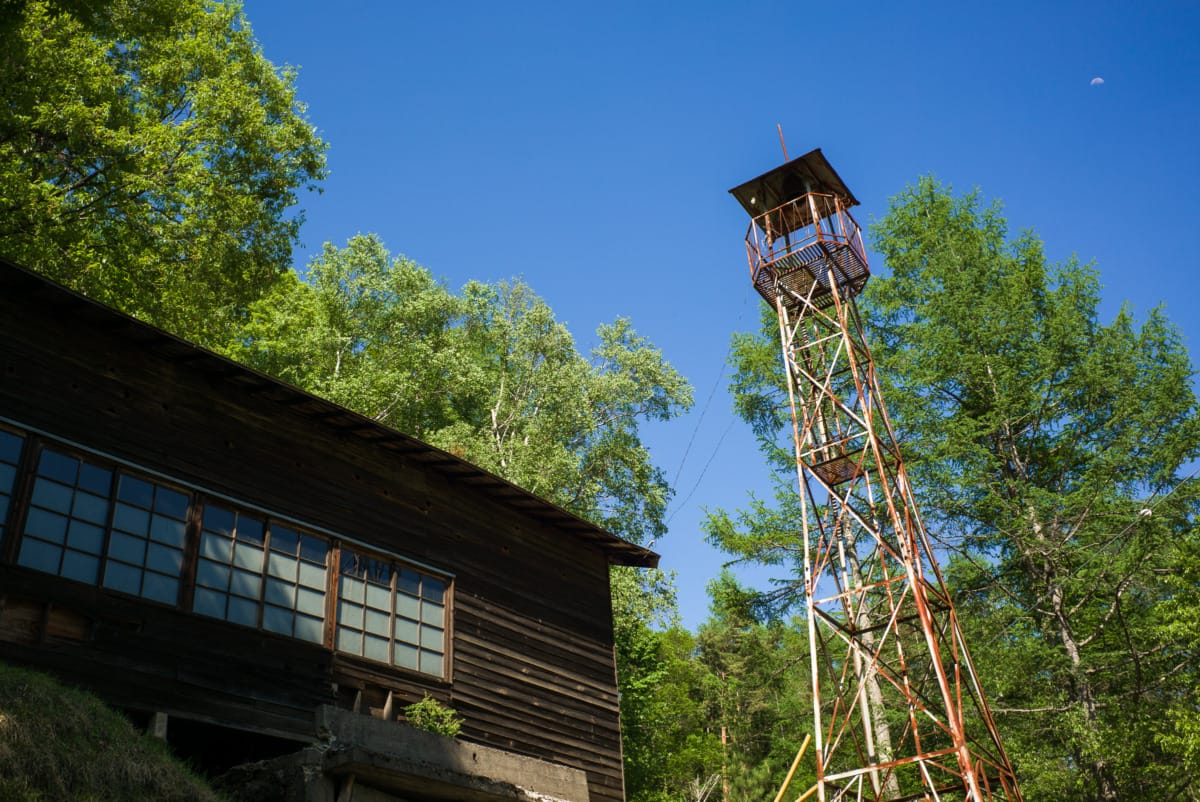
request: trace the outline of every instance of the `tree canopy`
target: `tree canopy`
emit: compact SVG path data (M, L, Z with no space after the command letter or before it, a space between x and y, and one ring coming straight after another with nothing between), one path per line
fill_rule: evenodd
M295 97L292 70L278 70L262 55L238 2L212 3L201 0L119 0L112 2L26 0L5 5L0 27L0 253L102 301L206 345L220 344L245 308L288 268L301 216L291 211L300 189L314 187L324 173L324 145Z
M1048 265L1040 241L1029 231L1010 238L998 204L984 206L976 193L959 196L931 179L923 179L897 196L871 233L889 273L872 279L860 302L888 406L931 532L940 540L968 635L1028 800L1105 800L1137 797L1194 798L1198 787L1175 768L1188 748L1194 757L1195 715L1184 689L1196 687L1194 637L1180 620L1193 621L1198 540L1195 525L1199 490L1187 470L1200 453L1200 427L1188 353L1162 309L1150 310L1139 324L1125 308L1109 324L1100 321L1097 270L1076 260ZM779 435L788 410L781 388L777 339L772 325L761 335L737 340L735 385L740 413L751 421L772 458L783 462L787 447ZM785 524L794 513L794 471L775 507L761 500L739 515L717 512L708 521L711 538L744 558L790 564L797 545Z
M546 303L522 282L469 283L456 295L421 265L389 253L377 236L358 235L341 248L330 245L308 266L307 281L288 276L252 307L241 337L227 350L232 356L462 457L627 538L643 543L665 533L664 513L670 487L639 438L643 421L669 419L692 404L691 386L625 318L599 326L591 352L585 356Z

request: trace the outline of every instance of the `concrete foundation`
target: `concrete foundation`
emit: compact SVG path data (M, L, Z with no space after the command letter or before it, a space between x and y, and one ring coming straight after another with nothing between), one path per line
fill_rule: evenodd
M421 802L443 800L462 802L589 802L586 774L579 770L418 730L400 723L386 721L332 707L323 707L317 712L318 744L298 752L268 761L240 766L226 774L221 783L233 799L261 802Z

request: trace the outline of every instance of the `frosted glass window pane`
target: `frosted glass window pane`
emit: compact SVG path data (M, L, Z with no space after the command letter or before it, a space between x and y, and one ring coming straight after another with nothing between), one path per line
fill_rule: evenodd
M444 603L445 587L445 583L439 580L428 577L425 577L424 581L423 594L424 598L437 603Z
M198 561L197 576L197 583L224 591L228 589L230 574L230 570L227 566L202 559Z
M324 566L326 562L329 548L328 543L317 538L306 536L301 536L300 555L303 559Z
M111 492L112 470L85 463L79 468L78 487L87 491L107 498Z
M44 540L51 540L55 543L61 543L66 538L67 530L67 517L48 512L42 509L29 509L29 515L25 517L25 534L31 534Z
M114 528L140 535L145 535L149 525L149 513L141 509L118 503L114 515L113 524Z
M406 569L399 569L396 585L397 589L415 596L419 594L419 588L420 576L414 572Z
M443 630L433 627L425 626L421 628L420 639L420 645L427 649L442 649L444 644Z
M189 500L188 496L182 493L159 486L155 495L154 506L155 512L177 519L186 519Z
M75 497L72 511L73 517L102 525L106 522L109 506L107 498L103 498L79 491Z
M184 545L186 526L184 522L161 516L157 514L153 516L150 531L150 538L180 548Z
M315 566L311 564L301 562L299 569L299 583L310 588L324 589L326 585L326 568Z
M225 615L226 595L203 587L196 587L193 603L193 611L200 614L223 619Z
M229 600L227 620L254 628L258 625L258 605L257 601L251 601L230 596Z
M227 563L231 561L232 549L232 541L222 536L205 531L202 536L200 554L204 557L215 561Z
M387 638L390 626L390 616L385 613L381 613L367 608L365 616L365 629L369 632Z
M444 608L439 605L433 604L429 602L425 602L422 608L421 619L423 623L439 627L444 626Z
M363 624L363 608L357 605L344 601L340 601L338 605L338 622L361 630Z
M337 637L337 649L354 654L362 655L362 637L361 633L339 627Z
M108 557L113 558L137 565L144 565L146 546L146 541L118 532L113 532L110 539L108 551Z
M295 599L295 586L277 579L269 578L266 582L265 601L283 607L290 609L294 607Z
M147 571L145 576L142 593L143 597L171 605L176 605L178 598L178 590L179 584L177 579Z
M94 585L97 583L99 570L99 560L98 556L73 551L69 549L65 551L62 567L61 576Z
M239 541L244 541L253 543L257 545L262 545L264 541L264 525L262 520L239 513L237 519L236 536Z
M62 551L60 547L45 543L33 539L27 538L22 540L18 561L20 565L49 573L58 573L59 564Z
M123 501L148 510L151 506L153 495L153 485L140 479L125 475L119 477L118 490L118 498Z
M104 533L102 528L89 523L73 520L68 527L67 543L70 547L93 554L98 555L102 550Z
M292 635L294 613L290 610L268 605L264 607L263 620L263 629L287 635Z
M234 550L234 565L252 571L261 573L262 569L264 553L261 547L238 542Z
M421 650L420 657L420 670L424 673L440 676L443 674L444 656L439 653Z
M23 440L23 437L4 431L0 431L0 460L14 462L18 461Z
M404 594L396 593L396 614L405 616L414 619L418 617L419 605L419 599Z
M15 480L16 471L15 466L2 463L0 463L0 491L9 492Z
M414 644L418 642L418 626L417 622L405 619L397 618L395 622L395 637L398 641L402 641Z
M296 609L307 614L323 618L325 606L325 596L323 592L319 592L303 588L299 588L297 592Z
M138 596L140 590L142 569L116 562L108 562L106 569L103 583L105 587Z
M52 478L67 484L74 485L78 472L79 460L67 456L45 448L40 455L38 471L40 475Z
M296 558L272 552L268 558L268 571L271 575L289 580L294 582L297 575L297 562Z
M34 489L31 500L34 505L67 514L70 510L73 494L73 489L64 485L41 478L35 481Z
M359 603L363 603L363 591L364 583L360 580L349 577L342 576L340 582L340 597L347 600Z
M415 670L418 666L418 652L416 648L399 642L394 643L394 655L395 665Z
M378 638L368 635L364 637L364 647L363 656L383 662L389 662L389 645L387 640L382 638Z
M146 563L147 567L168 575L179 576L182 566L183 554L180 550L152 543L148 549Z
M261 586L261 579L260 575L234 569L231 579L230 589L231 593L241 596L251 598L257 600L260 594Z
M271 531L271 546L272 550L291 555L296 555L299 537L298 533L291 529L284 526L273 523Z
M323 620L302 615L295 616L295 637L308 641L319 643L323 640Z
M65 538L68 520L66 517L38 509L31 508L28 513L25 530L26 534L33 535L39 538L61 544Z
M213 532L227 536L233 534L235 515L232 511L216 506L206 506L203 515L203 524L204 528Z
M366 585L366 604L378 610L391 612L392 592L387 588L382 588L373 584Z

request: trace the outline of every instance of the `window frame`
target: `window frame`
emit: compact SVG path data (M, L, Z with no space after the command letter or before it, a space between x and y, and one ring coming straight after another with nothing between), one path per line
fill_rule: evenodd
M191 577L191 592L185 611L191 614L324 647L328 646L328 615L332 562L336 541L326 536L312 532L310 527L299 525L287 519L201 494L197 500L197 535L194 545L195 567ZM316 565L316 561L303 557L304 539L319 541L325 545L319 638L315 640L296 634L296 616L314 620L313 614L298 607L301 588L312 590L314 585L301 583L300 572L303 564ZM288 609L268 599L268 589L272 580L284 579L271 571L272 554L294 558L296 562L296 580L291 585L294 592L290 610L293 616L291 634L269 627L266 623L269 608ZM206 536L222 537L218 530L208 528L204 518L213 507L234 515L234 526L229 530L230 554L228 561L218 561L205 554ZM198 611L195 597L202 591L225 595L225 613L220 616ZM230 601L235 598L255 604L255 624L246 623L229 617ZM229 577L223 590L201 580L202 562L229 570ZM260 547L261 557L260 567L255 572L238 563L238 554L243 544ZM244 515L261 523L261 538L257 544L248 538L239 538L237 523ZM253 574L258 580L257 597L252 597L234 591L233 578L240 574ZM274 547L275 527L296 534L297 544L293 553L288 555Z
M13 496L21 500L10 509L9 524L3 531L5 542L4 556L6 564L94 588L99 592L111 593L170 609L181 610L185 591L190 581L189 553L192 536L192 515L198 494L194 488L131 464L31 430L24 430L25 441ZM109 486L105 498L107 506L103 522L92 522L101 532L95 580L89 581L63 574L61 556L59 571L51 572L21 564L19 560L21 546L27 536L45 543L45 538L26 532L31 511L41 508L72 521L73 514L53 511L36 504L33 499L40 478L62 485L61 481L39 473L42 455L48 451L109 472ZM126 478L152 486L152 500L160 488L183 497L185 501L184 519L174 519L183 524L182 544L174 550L181 554L174 602L169 602L144 594L144 576L148 572L164 576L171 576L149 567L149 546L155 542L149 531L156 514L153 499L150 507L141 508L147 515L147 527L144 535L118 527L115 519L117 505L136 507L120 497L120 479ZM137 594L104 583L110 563L139 568L142 574ZM113 535L145 541L147 550L139 567L112 554ZM72 506L81 486L77 477L72 488ZM66 534L60 548L67 552Z
M329 622L332 629L331 647L339 657L361 662L365 665L397 671L431 681L449 685L453 676L455 575L363 543L343 540L337 545L334 592L330 599L333 614ZM389 661L382 661L359 652L345 650L338 646L338 631L341 625L342 571L346 550L370 560L385 563L392 569L389 588L391 607L389 614ZM419 667L414 668L395 662L396 644L402 644L415 647L419 655L423 648L420 643L421 628L425 623L417 614L418 633L416 642L398 639L395 635L395 622L399 614L396 610L399 579L403 570L438 581L443 585L442 617L441 672L436 674L423 671ZM367 606L364 602L350 602L366 610ZM367 633L365 626L357 629L364 638ZM425 598L422 592L416 596L423 604Z
M266 636L284 638L328 651L335 659L355 660L376 670L395 672L430 683L450 686L453 680L454 608L456 578L453 573L275 511L200 486L0 416L0 430L21 438L6 516L0 520L0 564L90 588L94 592L142 602L221 625L240 626ZM263 519L265 531L272 523L326 544L324 604L320 642L295 635L278 632L263 625L266 605L267 560L271 552L269 537L263 539L264 560L254 626L195 611L205 510L212 505ZM442 583L442 671L436 675L390 661L384 662L337 648L338 607L341 591L341 565L343 549L392 566L389 652L394 656L396 643L410 643L395 638L397 581L402 569ZM18 563L18 555L23 541L42 454L46 449L112 471L96 581L90 582L61 574L53 573ZM104 572L109 562L120 477L127 477L183 495L186 499L182 555L174 604L104 585ZM302 560L299 538L295 558ZM420 630L415 645L420 652ZM147 572L146 557L140 569ZM427 625L417 617L418 627ZM71 492L78 492L78 480Z

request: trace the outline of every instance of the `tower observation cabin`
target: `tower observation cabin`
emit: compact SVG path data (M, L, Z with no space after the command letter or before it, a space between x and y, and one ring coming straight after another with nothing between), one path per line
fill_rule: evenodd
M857 295L870 276L859 226L848 210L859 203L818 148L729 190L752 218L746 237L746 245L752 281L759 293L774 307L778 293L785 305L791 306L806 301L819 309L833 304L830 280L831 272L843 297Z

